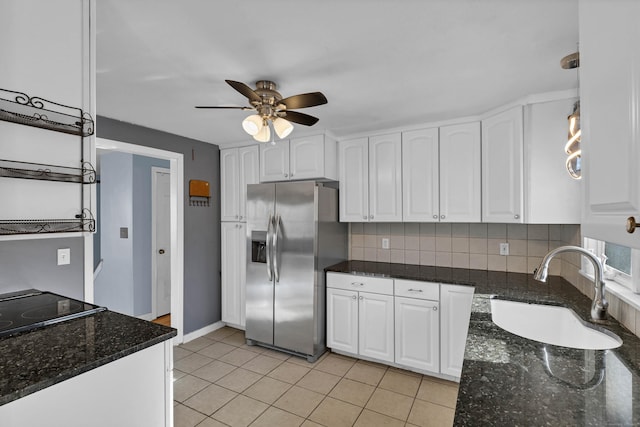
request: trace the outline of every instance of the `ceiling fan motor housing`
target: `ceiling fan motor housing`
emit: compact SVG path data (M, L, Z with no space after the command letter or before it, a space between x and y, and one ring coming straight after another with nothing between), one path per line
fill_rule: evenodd
M256 82L256 88L255 92L262 98L262 105L267 104L272 106L276 105L279 101L283 99L281 94L276 91L276 85L274 82L266 80L261 80ZM251 103L257 106L260 105L258 102L253 102Z

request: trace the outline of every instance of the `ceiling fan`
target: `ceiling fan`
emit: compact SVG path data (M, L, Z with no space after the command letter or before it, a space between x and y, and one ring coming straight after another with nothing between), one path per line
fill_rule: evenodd
M276 90L276 85L273 81L263 80L257 81L255 90L241 82L230 80L225 80L229 85L248 99L250 107L214 106L198 106L194 108L207 109L229 109L254 110L258 113L246 118L242 124L244 130L258 141L267 142L271 138L270 123L279 138L284 138L290 134L293 129L291 122L308 126L314 125L319 119L313 116L291 110L327 104L327 98L320 92L314 92L295 95L285 98Z

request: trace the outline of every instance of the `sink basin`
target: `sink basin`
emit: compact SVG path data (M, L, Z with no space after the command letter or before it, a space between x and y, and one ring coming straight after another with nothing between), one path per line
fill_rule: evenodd
M602 350L616 348L622 345L622 340L616 335L602 328L595 327L579 318L572 309L563 307L506 300L492 298L491 303L492 320L495 324L507 331L519 336L536 341L558 346L580 349Z

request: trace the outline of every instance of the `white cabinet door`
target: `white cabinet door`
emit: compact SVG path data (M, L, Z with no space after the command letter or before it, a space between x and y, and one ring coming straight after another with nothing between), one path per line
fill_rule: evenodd
M523 184L523 115L521 106L517 106L488 118L482 121L482 222L510 223L522 223L524 207Z
M465 124L453 125L440 127L440 220L447 222L481 222L481 158L480 125L479 121Z
M440 304L441 318L441 367L440 372L443 374L460 377L464 358L464 354L469 324L474 288L469 286L441 284Z
M239 174L238 149L226 149L220 151L220 163L221 185L220 191L221 203L221 221L239 221L239 215L238 209L239 205Z
M394 297L390 295L384 295L359 292L359 312L358 319L359 328L358 347L360 355L370 357L383 361L394 362Z
M400 297L395 296L395 363L409 367L438 373L440 369L440 328L438 302L434 301Z
M289 140L280 140L273 145L266 143L260 145L260 182L267 182L289 180Z
M244 327L244 321L243 316L244 310L244 265L243 260L247 256L244 253L245 247L244 242L245 223L221 223L221 301L222 321L237 326Z
M402 221L402 157L401 134L382 135L369 138L369 219L378 222L387 222Z
M583 220L582 231L583 235L640 249L639 233L629 234L625 232L626 217L633 215L640 221L640 152L638 145L640 138L640 73L638 69L640 62L640 27L637 22L640 15L640 1L612 0L607 2L581 1L579 6L580 82L583 176L585 182L586 216Z
M360 138L339 143L338 151L339 187L339 200L340 222L364 222L369 220L369 185L368 178L369 174L368 145L368 138Z
M358 292L331 288L327 288L326 292L327 306L327 347L336 350L358 355Z
M402 182L403 222L431 222L438 221L439 215L439 167L438 128L402 132L402 172L403 178Z
M325 147L323 135L309 136L311 137L290 139L290 174L289 178L298 180L318 178L324 177L326 159L325 158ZM329 161L335 161L335 159L329 159Z
M255 184L259 182L259 149L257 145L244 147L238 149L239 178L238 181L238 220L242 221L246 221L246 204L247 184Z

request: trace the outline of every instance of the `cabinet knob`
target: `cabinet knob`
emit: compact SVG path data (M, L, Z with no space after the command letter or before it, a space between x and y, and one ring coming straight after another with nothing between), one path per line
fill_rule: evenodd
M514 217L514 219L519 219L520 216L517 214L515 214Z
M369 215L369 219L373 219L375 217L373 215Z
M636 217L630 216L632 217L628 217L626 221L626 231L631 234L632 232L633 234L635 230L637 225L635 218Z
M244 217L241 215L240 214L239 219L242 219Z
M353 297L352 295L352 299L354 299L354 300L358 298L354 295Z
M367 218L366 214L365 216L364 214L363 219L366 220Z
M435 305L433 308L433 311L437 311L438 309L437 305L436 307Z
M165 250L163 249L161 249L157 252L160 254L164 254L165 252Z
M435 215L434 213L433 218L434 219L438 219L438 215Z
M288 176L288 174L285 173L284 176L286 179Z
M291 172L290 177L293 177L295 175L292 173Z
M239 216L237 215L235 215L235 217L237 220Z
M359 296L359 300L363 300L363 296Z
M445 215L441 215L440 218L441 219L445 219Z

